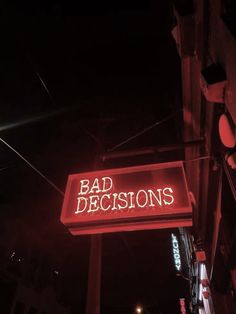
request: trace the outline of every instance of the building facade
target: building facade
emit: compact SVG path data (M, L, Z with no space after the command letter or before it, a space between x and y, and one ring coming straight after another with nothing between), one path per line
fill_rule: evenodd
M195 256L192 260L193 265L196 261L198 270L194 270L196 286L192 299L196 298L191 311L195 313L236 313L236 227L236 172L235 168L236 144L236 24L236 8L235 1L228 0L186 1L173 1L174 25L172 31L181 60L182 82L183 126L183 137L185 141L202 140L200 145L185 148L185 169L194 204L193 218L194 226L193 231L194 241L198 246Z

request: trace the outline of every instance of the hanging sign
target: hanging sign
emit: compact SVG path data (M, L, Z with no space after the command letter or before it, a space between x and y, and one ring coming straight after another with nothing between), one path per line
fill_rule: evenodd
M179 272L181 271L181 260L179 246L178 240L176 236L172 232L171 236L172 240L172 246L174 261L176 270Z
M182 162L169 162L171 163L153 164L141 166L122 168L101 170L97 171L70 175L68 179L61 216L61 222L67 226L73 235L123 231L188 226L192 225L191 210L186 181Z

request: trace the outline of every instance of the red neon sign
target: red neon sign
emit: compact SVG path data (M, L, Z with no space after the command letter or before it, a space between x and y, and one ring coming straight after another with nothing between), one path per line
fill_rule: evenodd
M68 179L64 201L61 216L61 220L70 230L74 234L79 234L98 233L131 230L161 228L184 226L191 226L191 210L183 166L181 162L170 162L172 163L155 164L123 168L113 169L70 175Z

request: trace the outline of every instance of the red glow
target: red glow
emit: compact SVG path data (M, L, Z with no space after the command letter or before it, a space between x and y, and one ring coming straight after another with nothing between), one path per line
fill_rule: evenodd
M186 299L182 298L179 300L180 304L180 308L181 314L185 314L186 313L186 309L185 300Z
M224 145L225 146L229 148L233 148L235 146L236 142L236 128L232 126L229 120L225 114L222 114L219 120L219 133L221 141Z
M182 217L178 220L179 226L186 225L191 225L191 210L182 163L180 162L173 163L157 164L124 168L104 170L100 171L70 175L68 180L63 207L61 215L61 221L67 226L73 234L106 232L126 230L151 229L159 227L161 222L166 229L167 224L172 227L175 223L172 218Z
M151 189L146 190L141 189L136 192L131 191L125 192L122 191L118 193L110 193L112 188L112 178L106 177L105 179L109 179L111 183L110 187L107 189L99 189L99 179L97 178L93 181L97 183L95 191L94 188L94 182L91 189L90 191L89 186L89 180L87 180L86 189L87 193L80 192L84 189L84 180L80 180L80 191L77 198L77 207L74 214L80 214L84 212L93 213L99 211L107 211L122 210L134 208L152 207L159 206L161 207L170 205L174 203L173 189L170 187L165 187L162 189L157 189L154 191ZM88 194L93 193L93 196ZM102 181L104 178L101 178ZM82 195L86 194L86 196Z

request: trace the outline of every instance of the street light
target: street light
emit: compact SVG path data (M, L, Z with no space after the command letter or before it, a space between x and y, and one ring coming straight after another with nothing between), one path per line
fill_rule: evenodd
M147 309L142 307L141 305L137 305L135 309L135 313L140 314L146 314L144 313L149 314L149 311Z

